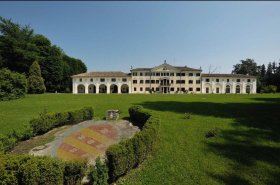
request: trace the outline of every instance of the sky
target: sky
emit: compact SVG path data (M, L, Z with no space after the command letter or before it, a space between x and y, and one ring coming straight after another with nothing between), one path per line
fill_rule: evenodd
M79 58L87 65L88 71L119 71L128 72L131 67L152 67L162 64L165 60L171 65L197 68L201 67L205 73L209 71L219 73L231 73L233 65L239 63L241 59L252 58L259 64L278 61L280 57L280 2L170 2L132 2L126 1L116 2L18 2L0 2L0 16L6 18L23 25L29 25L33 28L35 33L42 34L50 39L52 43L62 48L65 53L72 57Z

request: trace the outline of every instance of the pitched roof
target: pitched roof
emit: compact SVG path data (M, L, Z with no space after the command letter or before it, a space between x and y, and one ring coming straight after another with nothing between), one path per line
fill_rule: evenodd
M71 76L72 78L75 77L127 77L131 75L128 73L124 73L120 71L104 71L102 72L91 72L83 73Z
M233 77L248 78L255 78L256 76L247 75L241 74L201 74L202 77Z
M168 67L177 69L179 71L203 71L200 69L190 68L186 66L173 66L169 64L165 63L164 63L160 65L152 68L139 68L131 69L131 71L149 71L153 69L165 66Z

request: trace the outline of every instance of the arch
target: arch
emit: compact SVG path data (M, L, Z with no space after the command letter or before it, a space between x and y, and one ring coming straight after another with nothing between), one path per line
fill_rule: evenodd
M92 84L88 86L88 93L96 93L96 86L93 84Z
M110 93L118 93L118 86L114 84L113 83L110 87Z
M230 85L227 85L226 88L226 93L231 93L231 90Z
M236 87L236 93L239 94L240 94L240 86L238 84Z
M129 93L129 86L127 84L123 84L121 87L121 93Z
M101 84L99 87L99 93L107 93L107 86L105 84Z
M79 86L78 84L77 91L79 93L85 93L85 86L81 84Z
M251 90L250 86L248 84L246 87L246 93L249 94L250 94Z

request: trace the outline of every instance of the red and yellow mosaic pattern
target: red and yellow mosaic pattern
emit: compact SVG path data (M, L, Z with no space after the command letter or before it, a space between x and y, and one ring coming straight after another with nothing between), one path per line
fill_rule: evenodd
M97 156L104 155L107 148L111 145L118 142L118 130L111 125L107 124L98 124L100 125L95 125L85 128L73 133L64 139L62 143L58 148L57 153L57 157L64 160L73 160L83 158L87 158L93 160L95 160Z

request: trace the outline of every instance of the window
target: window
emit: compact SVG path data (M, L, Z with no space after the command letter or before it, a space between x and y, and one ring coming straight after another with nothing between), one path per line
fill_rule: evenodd
M145 80L145 83L148 84L150 83L150 80Z
M159 84L159 80L156 80L156 84Z
M160 73L156 73L156 76L160 76Z
M82 78L80 78L79 81L82 82Z
M181 76L185 76L185 73L181 73Z
M182 82L180 80L176 80L176 84L180 84Z
M166 73L166 76L169 76L169 73Z
M249 79L247 79L247 82L251 82L251 80Z
M185 80L181 80L181 84L185 84Z
M237 82L240 82L240 79L237 79Z
M246 93L249 94L250 92L250 86L248 84L246 87Z
M196 80L196 84L200 84L200 80Z
M145 76L150 76L150 73L149 72L145 72Z
M173 80L171 80L171 84L173 84Z
M227 83L228 82L231 80L227 79Z
M189 84L193 84L193 80L189 80Z
M143 74L144 73L140 72L140 76L143 76Z
M147 87L146 86L145 91L150 91L150 89L151 88Z
M196 73L196 76L200 76L200 73Z
M196 88L196 91L200 91L200 88Z
M206 93L209 93L209 88L207 87L206 89Z
M181 76L181 74L180 73L176 73L176 76Z
M143 89L144 88L140 87L140 91L143 91Z
M189 76L193 76L193 73L189 73Z
M156 91L159 91L159 88L156 88Z
M144 82L144 80L140 80L140 84L143 84Z
M106 79L102 78L101 77L100 82L105 82L105 80Z
M133 80L133 84L137 84L137 80Z
M173 86L171 89L170 87L170 91L174 91L174 90Z
M122 82L127 82L127 79L126 78L122 78Z
M174 76L174 73L170 73L170 76Z
M210 79L208 78L207 77L206 82L210 82Z
M93 82L93 78L91 78L90 81Z
M133 76L137 76L137 72L133 72L132 74Z
M219 82L219 79L216 79L216 82Z
M219 93L219 88L216 88L216 93Z
M181 88L181 91L185 92L185 88Z
M189 91L193 91L193 87L192 89L190 86Z
M137 89L138 88L134 87L134 91L137 91Z
M155 80L151 80L151 84L155 84Z
M116 82L116 78L112 78L111 80L112 82Z

